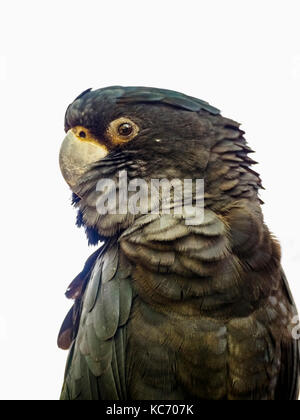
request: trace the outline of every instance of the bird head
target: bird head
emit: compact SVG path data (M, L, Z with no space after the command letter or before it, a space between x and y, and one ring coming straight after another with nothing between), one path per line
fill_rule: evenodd
M79 219L78 224L106 235L113 233L129 225L129 219L115 217L115 223L103 220L99 226L99 218L91 208L95 203L94 192L97 181L108 176L113 177L121 170L126 170L129 178L139 177L150 183L151 179L170 179L203 178L206 182L207 197L220 193L215 188L216 180L220 181L220 177L244 164L244 168L252 164L245 160L249 151L238 124L221 116L220 111L204 101L169 90L143 87L126 87L115 86L96 90L89 89L80 94L68 108L65 117L65 127L66 135L60 151L60 165L62 173L74 194L74 201L79 210Z

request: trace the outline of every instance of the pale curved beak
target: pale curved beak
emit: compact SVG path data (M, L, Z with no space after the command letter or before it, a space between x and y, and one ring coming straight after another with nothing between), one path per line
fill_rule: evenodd
M87 171L92 164L104 158L108 154L108 150L104 145L98 144L84 140L82 140L75 135L72 130L69 130L63 142L60 150L59 161L61 171L64 178L73 191L76 192L76 186L80 177Z

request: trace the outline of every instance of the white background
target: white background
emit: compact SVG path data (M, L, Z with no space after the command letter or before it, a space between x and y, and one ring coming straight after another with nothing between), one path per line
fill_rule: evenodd
M93 1L7 1L1 0L0 49L1 231L0 342L0 399L58 399L62 382L66 353L56 348L57 332L70 304L64 297L64 291L72 279L81 269L92 249L88 248L83 232L74 226L75 212L69 205L70 193L59 171L58 152L64 135L63 123L65 108L82 91L90 87L98 88L110 85L144 85L174 89L203 99L220 108L224 115L242 122L250 144L257 152L256 156L266 189L262 194L266 219L271 229L280 238L283 248L283 264L296 299L300 308L299 259L299 149L300 53L300 1L209 0Z

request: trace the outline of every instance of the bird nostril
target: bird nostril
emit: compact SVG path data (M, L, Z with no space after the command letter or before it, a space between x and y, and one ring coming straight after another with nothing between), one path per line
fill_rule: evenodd
M79 136L82 138L86 138L86 133L84 131L80 131Z

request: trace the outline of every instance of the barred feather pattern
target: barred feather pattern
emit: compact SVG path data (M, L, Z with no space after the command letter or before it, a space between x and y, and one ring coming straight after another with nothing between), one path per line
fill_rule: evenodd
M82 213L85 225L96 229L102 235L115 238L107 251L98 257L83 295L79 329L71 351L63 393L63 399L219 399L296 399L299 391L299 341L292 338L293 321L296 311L280 262L281 256L279 244L269 231L263 220L258 192L262 187L260 177L251 167L255 162L249 156L252 152L245 140L238 124L219 115L205 115L205 125L202 120L201 131L209 146L209 153L201 153L201 160L193 177L203 174L205 181L205 206L204 219L201 225L187 225L183 216L150 214L141 216L119 215L100 217L95 210L95 181L99 174L115 174L119 168L126 168L132 175L155 178L158 174L156 166L151 167L132 151L120 152L103 160L83 178L79 190L81 199L76 204ZM185 168L183 159L178 164L176 176L182 178Z
M274 399L281 363L280 342L291 342L292 319L296 311L283 293L282 275L280 271L280 254L278 246L264 225L256 223L254 217L240 205L218 217L210 210L205 210L205 219L202 226L186 226L181 219L175 225L170 216L163 216L154 221L147 222L145 217L143 225L136 230L132 226L120 239L121 249L134 264L133 283L138 296L133 307L132 320L129 325L129 354L133 354L130 360L131 395L138 400L147 394L154 398L244 399ZM148 343L146 352L142 351L144 341ZM245 225L241 236L240 223ZM239 224L239 230L235 231L235 222ZM248 228L256 227L256 232ZM234 252L238 245L239 252Z

